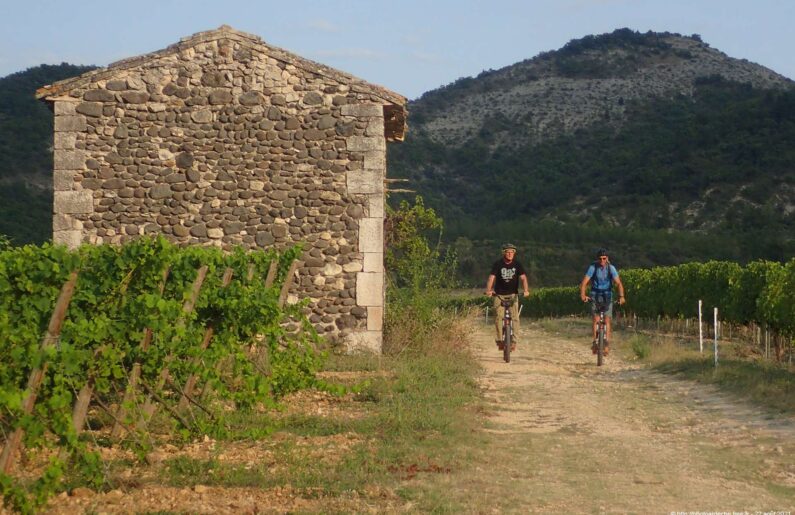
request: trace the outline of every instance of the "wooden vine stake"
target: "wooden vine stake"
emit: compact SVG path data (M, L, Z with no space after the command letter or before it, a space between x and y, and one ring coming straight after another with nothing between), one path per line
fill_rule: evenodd
M74 270L69 276L66 282L62 287L58 297L46 332L40 343L41 350L54 346L58 339L77 281L78 271ZM24 433L22 428L16 428L7 439L0 458L0 470L7 475L11 471L16 453L21 444ZM22 405L23 414L32 414L37 395L47 369L47 362L31 372L27 385L27 394Z
M136 392L141 373L141 366L140 362L134 362L122 401L119 405L114 418L114 424L111 433L112 438L119 438L124 428L121 423L126 419L127 414L127 410L126 406L131 403ZM143 337L140 344L141 351L145 352L151 343L153 333L150 328L145 328ZM165 285L171 268L167 267L163 270L161 281L159 284L159 294L162 296L165 289Z
M276 273L279 268L279 257L274 257L271 261L268 267L268 272L265 278L265 289L270 288L276 280ZM288 289L289 289L295 269L298 265L298 262L293 262L293 266L291 267L285 280ZM248 273L245 280L250 281L254 278L254 266L249 264ZM205 383L198 397L203 397L207 392L208 385ZM249 350L249 359L253 359L253 345ZM223 365L220 362L218 365L219 371ZM279 300L280 308L284 301ZM286 290L283 286L281 291L286 293ZM264 358L268 359L267 352ZM281 293L278 297L281 298Z
M81 433L86 421L90 404L94 389L95 378L92 373L88 378L86 382L79 392L75 403L73 407L72 420L74 429L77 434ZM119 292L120 306L123 305L125 295L129 286L129 282L125 282ZM105 349L106 345L101 345L94 351L94 360Z
M85 384L78 393L77 398L73 407L72 418L73 426L77 434L82 432L88 412L88 410L93 393L94 383L94 377L90 375ZM96 358L104 346L100 346L94 353L94 358Z
M181 398L177 409L184 410L189 406L189 398L193 393L197 379L196 375L192 373L187 380L181 394ZM202 352L207 349L214 333L214 329L212 326L208 326L205 330L204 336L200 348ZM227 268L223 274L221 288L227 288L231 282L233 274L233 268ZM197 366L200 359L198 356L192 363L193 367Z
M279 297L278 301L278 305L281 309L286 301L289 289L292 283L295 271L298 266L298 261L294 260L289 269L286 276L281 288ZM270 286L269 285L266 278L266 286Z
M185 323L185 316L189 315L193 310L209 268L203 264L197 271L197 276L192 285L191 293L189 297L183 305L182 312L183 316L176 322L179 327ZM156 405L153 401L152 389L148 388L149 392L143 408L143 419L139 421L139 426L143 426L146 422L152 418L156 410ZM157 386L154 390L159 390L163 388L169 375L168 367L164 367L161 372Z
M265 288L270 288L273 284L275 280L276 274L278 267L278 259L274 258L271 262L267 274L264 285L265 285Z
M72 416L72 422L74 429L77 434L81 433L86 421L90 404L94 389L94 376L89 376L86 382L79 392L73 407ZM62 447L59 453L60 460L66 460L68 456L68 451L66 447ZM104 346L101 346L95 350L94 355L95 359L103 349Z

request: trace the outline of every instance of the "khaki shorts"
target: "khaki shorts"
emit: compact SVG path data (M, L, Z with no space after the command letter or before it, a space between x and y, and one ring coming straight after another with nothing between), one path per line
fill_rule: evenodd
M591 292L590 297L592 301L591 304L591 312L593 316L599 316L599 304L597 301L597 295L603 299L604 299L604 294L600 294ZM613 308L612 295L608 297L610 301L607 305L607 309L605 311L605 316L611 318L612 318L613 314Z

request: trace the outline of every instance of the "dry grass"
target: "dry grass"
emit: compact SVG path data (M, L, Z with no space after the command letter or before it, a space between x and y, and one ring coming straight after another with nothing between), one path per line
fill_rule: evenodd
M697 340L655 335L634 335L636 341L643 340L649 351L643 358L652 368L665 373L680 375L701 382L711 384L750 400L756 404L781 412L795 414L795 366L789 364L762 359L757 355L747 353L747 344L718 341L718 360L716 366L714 345L713 341L705 341L702 353Z

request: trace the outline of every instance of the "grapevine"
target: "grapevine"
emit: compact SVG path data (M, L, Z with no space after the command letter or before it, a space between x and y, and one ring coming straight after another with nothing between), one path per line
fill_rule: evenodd
M84 246L74 250L48 244L0 250L0 423L6 435L18 429L24 432L23 448L49 450L52 460L39 479L16 479L11 471L0 471L0 485L6 505L23 512L34 511L62 486L61 478L66 468L75 467L98 488L103 480L99 458L81 436L89 401L109 411L116 405L115 424L124 428L120 435L142 436L148 419L141 408L149 399L186 436L224 432L222 418L213 414L213 400L231 402L241 409L261 402L271 406L286 393L318 384L315 375L323 359L316 350L317 335L302 313L303 304L285 305L282 291L289 283L291 266L301 254L300 245L281 252L235 249L227 254L216 248L200 247L178 248L164 239L144 237L122 246ZM74 271L78 278L55 345L41 343L61 287ZM29 375L36 369L45 370L31 414L23 411ZM255 363L253 349L268 357L265 363ZM132 369L141 370L134 384L129 383ZM200 288L196 276L206 272Z

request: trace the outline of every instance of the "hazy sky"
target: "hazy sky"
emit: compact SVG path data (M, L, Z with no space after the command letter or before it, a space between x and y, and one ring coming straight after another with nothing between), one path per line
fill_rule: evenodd
M644 32L648 30L701 35L705 42L733 57L745 58L795 79L795 0L497 0L485 1L463 0L340 0L332 1L310 0L155 0L118 1L114 0L0 0L0 77L41 64L67 63L104 66L117 60L162 49L187 35L225 25L260 36L264 41L386 87L411 99L429 90L488 69L496 69L565 45L569 40L625 27Z

